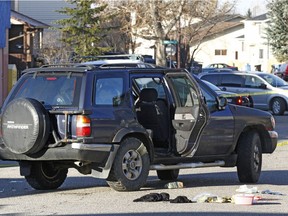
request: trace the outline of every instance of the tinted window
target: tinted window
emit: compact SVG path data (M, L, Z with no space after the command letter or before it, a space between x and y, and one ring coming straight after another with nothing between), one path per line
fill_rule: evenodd
M262 80L255 76L246 76L245 83L245 87L252 88L260 88L261 84L265 84L264 83Z
M171 77L171 80L174 85L175 91L175 93L180 103L180 106L183 107L187 107L197 105L199 104L198 99L197 93L193 87L193 85L190 80L186 77Z
M221 89L213 84L205 80L202 81L208 86L208 87L214 91L221 91Z
M268 83L274 87L279 87L286 86L288 85L286 81L285 81L279 77L272 74L262 73L264 74L256 74L266 80Z
M203 79L203 83L199 82L200 88L201 86L201 91L203 95L205 98L206 103L210 112L216 111L217 109L217 104L215 96L211 92L211 85L214 89L215 86L217 89L219 88L210 83L204 80ZM210 87L210 91L206 88L208 87L209 89ZM207 86L204 85L206 84Z
M82 76L80 75L68 74L70 75L64 74L54 74L50 75L44 74L37 74L37 76L30 75L22 78L18 86L20 86L15 92L14 98L24 97L33 98L45 104L54 105L64 105L66 106L77 105L79 98L79 91L75 90L81 88L81 84Z
M119 78L112 77L114 78L98 78L96 79L95 88L95 100L94 100L96 105L104 105L117 106L121 104L123 100L123 78L119 77Z
M221 84L222 86L237 87L241 87L243 82L244 82L244 80L243 76L239 75L231 74L223 74L222 77Z
M206 80L211 83L215 85L218 85L218 82L220 74L213 74L209 75L205 75L201 77L201 79Z

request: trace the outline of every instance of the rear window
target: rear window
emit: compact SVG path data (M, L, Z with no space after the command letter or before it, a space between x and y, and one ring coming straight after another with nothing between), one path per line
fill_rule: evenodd
M204 75L200 78L204 80L205 80L217 86L218 84L218 82L220 74L212 73L214 74L210 74Z
M244 80L243 76L239 75L229 74L223 74L222 76L222 80L220 85L224 86L233 87L242 87L243 82L244 84Z
M27 98L32 98L37 100L41 102L46 105L57 106L55 105L72 106L77 105L79 101L79 91L76 90L81 88L82 74L74 74L68 73L70 74L64 73L60 74L37 74L36 76L32 75L28 75L22 78L20 82L17 86L14 92L13 99L22 97Z

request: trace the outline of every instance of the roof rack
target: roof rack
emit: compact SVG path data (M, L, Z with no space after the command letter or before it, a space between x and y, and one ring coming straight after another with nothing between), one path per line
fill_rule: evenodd
M107 55L91 56L81 56L78 58L82 59L99 60L118 59L124 59L139 60L143 62L144 62L144 57L142 55L136 54L120 54L118 55Z
M72 66L66 66L66 67L62 65L60 66L55 65L51 66L48 66L48 65L44 67L34 68L28 68L22 71L21 74L22 75L28 73L49 72L49 71L58 72L68 71L71 72L83 72L89 70L90 70L94 67L89 66L83 67L85 66L77 67L76 65ZM62 70L65 68L67 70Z
M75 63L64 63L62 64L51 64L43 65L39 68L47 68L50 67L48 68L55 67L74 67L75 65Z

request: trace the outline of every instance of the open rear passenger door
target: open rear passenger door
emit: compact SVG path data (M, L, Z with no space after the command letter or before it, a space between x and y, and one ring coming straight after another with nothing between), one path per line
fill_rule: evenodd
M178 153L184 156L188 155L193 156L196 151L198 147L201 133L203 129L206 124L209 114L209 112L201 96L201 94L197 84L187 73L177 72L175 73L167 73L166 76L171 92L172 91L175 103L175 112L174 117L172 121L173 126L176 131L175 137L176 143L176 149Z

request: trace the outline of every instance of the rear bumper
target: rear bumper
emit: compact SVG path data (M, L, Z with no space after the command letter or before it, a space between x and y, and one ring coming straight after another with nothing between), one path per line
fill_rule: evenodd
M71 143L73 144L68 144L62 147L48 148L40 151L32 155L16 154L12 152L2 144L0 147L0 159L5 160L9 160L20 161L24 160L31 161L84 161L96 163L101 166L105 166L108 160L113 160L112 156L115 155L118 149L118 145L110 144L93 144Z

